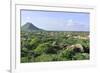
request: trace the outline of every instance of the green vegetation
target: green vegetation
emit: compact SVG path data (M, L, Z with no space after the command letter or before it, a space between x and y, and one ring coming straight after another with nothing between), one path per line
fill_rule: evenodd
M90 55L89 56L90 51L89 42L89 32L69 32L61 31L63 32L55 31L35 31L33 32L21 31L21 63L34 62L41 62L56 61L62 61L77 60L88 60Z

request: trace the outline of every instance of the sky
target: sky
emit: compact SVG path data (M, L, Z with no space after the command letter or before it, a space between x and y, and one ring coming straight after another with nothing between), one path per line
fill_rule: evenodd
M56 11L58 12L50 11L41 11L37 10L39 11L33 10L21 10L21 26L28 22L30 22L36 26L37 27L41 29L47 30L50 31L89 31L89 18L90 20L89 16L89 13L75 12L60 12Z

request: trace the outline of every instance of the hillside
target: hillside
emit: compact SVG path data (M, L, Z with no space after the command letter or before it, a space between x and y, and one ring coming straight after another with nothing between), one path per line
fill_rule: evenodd
M27 23L22 26L21 25L21 30L24 31L29 31L30 32L36 30L34 31L38 30L42 30L40 29L33 24L29 22L27 22Z

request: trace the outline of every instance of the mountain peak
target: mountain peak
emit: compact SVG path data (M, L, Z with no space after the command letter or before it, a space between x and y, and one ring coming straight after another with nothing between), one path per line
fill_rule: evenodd
M41 30L33 24L29 22L26 23L21 27L23 31L30 31L37 30Z

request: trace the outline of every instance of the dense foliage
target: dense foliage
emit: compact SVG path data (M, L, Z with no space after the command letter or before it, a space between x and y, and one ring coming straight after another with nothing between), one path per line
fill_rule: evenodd
M61 61L76 60L88 60L89 58L89 52L90 54L89 49L90 51L89 42L89 32L59 32L55 31L57 32L51 31L41 31L27 32L23 32L25 31L21 32L21 61L22 63L31 62L41 62L56 61Z

